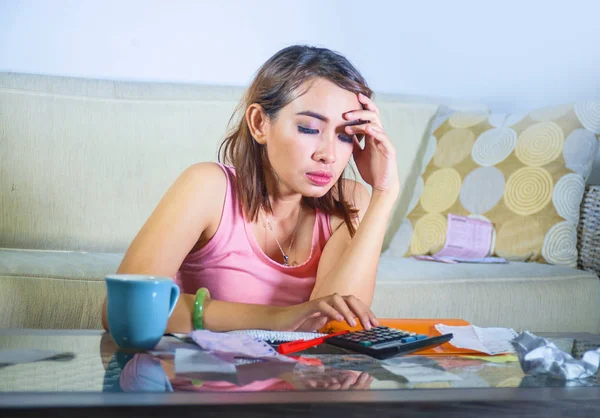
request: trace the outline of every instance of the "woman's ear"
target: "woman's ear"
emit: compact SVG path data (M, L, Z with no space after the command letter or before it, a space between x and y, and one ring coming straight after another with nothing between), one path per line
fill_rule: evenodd
M254 103L247 108L245 116L248 127L252 136L256 142L262 145L266 144L267 135L266 135L268 124L268 119L261 105Z

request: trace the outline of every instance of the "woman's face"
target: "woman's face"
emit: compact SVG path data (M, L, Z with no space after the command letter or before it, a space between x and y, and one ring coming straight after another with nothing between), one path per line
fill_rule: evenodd
M353 151L353 136L346 133L344 127L351 122L343 118L345 113L362 108L356 94L341 88L326 79L316 79L306 93L297 98L280 110L276 118L268 121L265 138L269 161L279 179L279 192L286 194L300 193L304 196L319 197L325 195L338 180L349 161Z

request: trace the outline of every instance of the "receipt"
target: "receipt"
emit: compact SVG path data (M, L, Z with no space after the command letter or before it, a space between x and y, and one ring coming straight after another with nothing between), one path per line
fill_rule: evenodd
M448 213L448 224L446 236L446 241L443 248L433 256L439 259L443 257L469 259L480 259L486 257L490 252L492 241L493 225L489 222L483 220L461 216Z
M519 335L512 328L502 328L496 327L484 328L471 325L467 326L449 326L442 324L438 324L434 326L441 334L453 333L453 338L448 342L452 345L458 348L463 348L477 351L491 355L510 353L514 353L515 351L511 341Z

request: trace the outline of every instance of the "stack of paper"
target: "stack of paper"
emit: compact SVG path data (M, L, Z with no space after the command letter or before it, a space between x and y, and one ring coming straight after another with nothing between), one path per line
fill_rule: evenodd
M510 353L516 352L510 342L519 335L513 329L509 328L483 328L471 325L467 326L449 326L442 324L438 324L434 326L441 334L453 333L453 338L449 343L458 348L463 348L477 351L492 355Z

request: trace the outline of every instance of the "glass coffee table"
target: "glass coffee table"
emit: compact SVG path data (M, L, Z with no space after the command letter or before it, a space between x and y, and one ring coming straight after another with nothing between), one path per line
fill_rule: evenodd
M310 416L372 416L376 415L457 416L600 416L600 379L598 375L582 381L566 381L540 376L524 376L518 361L496 362L477 357L407 355L382 362L363 355L355 354L325 344L297 354L299 362L292 363L239 361L234 364L201 363L193 370L175 374L173 348L182 348L184 343L172 336L166 336L154 352L119 350L108 333L88 330L6 330L0 330L0 350L16 349L27 355L29 349L40 349L72 354L52 360L0 366L0 416L124 416L256 416L261 415ZM583 351L600 346L600 335L582 334L537 334L572 346L576 356Z

